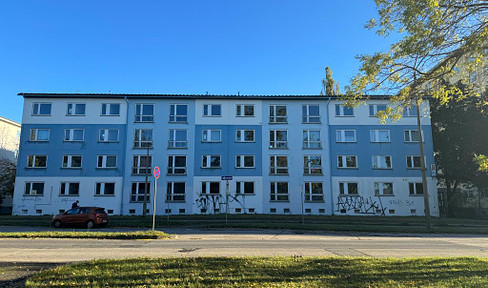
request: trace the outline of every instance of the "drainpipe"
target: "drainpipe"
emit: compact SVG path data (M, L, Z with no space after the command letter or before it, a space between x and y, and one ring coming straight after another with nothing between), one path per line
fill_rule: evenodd
M331 206L331 215L334 215L334 201L333 197L332 172L332 164L331 147L332 143L331 138L330 132L331 134L330 123L330 113L329 105L331 101L331 97L328 97L327 106L327 121L328 143L328 151L329 161L328 159L329 165L329 182Z

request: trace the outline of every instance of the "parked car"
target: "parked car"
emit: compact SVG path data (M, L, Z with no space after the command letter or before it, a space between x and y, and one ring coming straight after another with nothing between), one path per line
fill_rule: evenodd
M93 228L96 226L104 227L108 225L109 221L109 217L106 213L104 208L98 207L78 207L69 210L63 213L54 216L51 223L53 227L59 228L63 226L83 226L89 229Z

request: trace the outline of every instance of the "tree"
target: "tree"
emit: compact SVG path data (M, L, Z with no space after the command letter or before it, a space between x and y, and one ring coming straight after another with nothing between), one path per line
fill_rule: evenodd
M324 95L324 92L326 96L334 95L340 95L340 91L338 82L335 81L332 76L332 70L328 67L326 67L325 70L326 74L326 78L322 80L322 85L323 87L321 92L320 95Z
M375 0L378 12L378 19L373 19L365 26L370 29L375 29L378 35L386 37L394 32L402 38L391 46L388 51L358 57L361 62L359 73L352 78L345 97L347 105L359 105L362 99L371 93L380 94L394 94L387 110L376 115L384 122L388 119L399 120L404 107L414 105L420 108L424 97L432 96L442 104L449 103L455 95L457 100L472 96L478 96L482 87L476 87L476 83L471 83L469 88L462 91L449 82L456 72L463 78L468 78L474 71L481 71L486 59L483 55L483 48L488 39L488 24L487 20L488 0ZM420 136L419 146L421 159L425 211L427 223L427 229L431 229L430 212L422 138L422 132ZM420 115L417 115L417 125L420 132Z
M0 158L0 206L3 202L5 196L9 195L13 195L15 179L16 171L16 164L10 160L5 158Z

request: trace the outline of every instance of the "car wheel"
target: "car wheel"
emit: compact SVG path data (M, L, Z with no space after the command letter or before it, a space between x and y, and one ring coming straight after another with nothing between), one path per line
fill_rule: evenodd
M94 222L90 220L90 221L87 222L86 226L89 230L90 229L94 228L95 224Z
M62 224L59 220L56 220L53 224L54 227L57 228L61 228Z

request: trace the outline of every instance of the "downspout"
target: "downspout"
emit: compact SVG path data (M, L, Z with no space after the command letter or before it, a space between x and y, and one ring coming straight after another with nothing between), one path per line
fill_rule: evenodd
M329 165L329 183L331 206L331 215L334 215L334 204L333 193L332 188L333 190L332 179L332 167L331 146L331 137L330 132L331 134L330 123L330 112L329 105L331 101L331 97L328 97L327 106L327 124L328 140L328 151L329 161L328 159Z
M126 180L125 173L126 168L125 164L127 156L128 151L127 150L127 141L129 133L128 128L128 120L129 106L129 102L127 96L123 96L126 103L126 114L125 125L126 131L124 144L123 151L122 172L122 180L123 178L122 185L121 201L120 206L120 215L123 215L123 210L125 197L124 192L124 185Z

